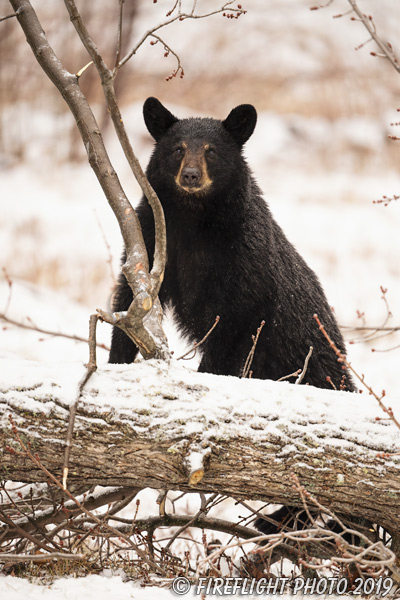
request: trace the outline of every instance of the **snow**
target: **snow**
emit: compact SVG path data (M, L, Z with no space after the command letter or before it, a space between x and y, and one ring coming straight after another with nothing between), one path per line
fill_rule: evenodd
M25 598L32 600L74 600L78 598L85 598L85 600L98 600L102 598L109 600L151 600L155 598L162 600L171 600L172 594L169 590L164 590L160 588L141 588L138 584L131 581L123 581L122 577L114 576L106 571L102 576L96 575L90 575L84 578L63 578L55 580L51 586L39 586L26 580L9 576L0 578L0 594L9 600L21 600Z
M73 600L77 597L83 597L87 600L98 600L98 598L107 598L107 600L168 600L181 597L195 597L204 598L199 592L207 590L208 581L204 578L200 582L198 589L194 588L191 592L175 592L157 587L149 587L141 588L136 584L105 572L102 576L92 575L80 579L66 578L56 580L51 586L41 587L27 581L8 576L0 580L0 589L6 596L7 600L21 600L25 598L32 600ZM282 600L293 600L293 597L304 597L301 591L305 583L297 579L294 595L283 593L288 578L281 578L273 582L261 581L252 588L262 591L264 587L271 590L271 594L264 593L252 594L245 593L242 597L252 600L271 595ZM233 596L232 591L235 587L235 580L230 580L223 586L222 582L215 581L215 593L206 597L228 598ZM328 590L334 582L328 579L326 581L319 580L309 581L309 591ZM310 600L323 600L335 597L332 593L315 594L310 592L303 594ZM343 578L341 590L347 589ZM188 588L177 586L177 590L183 590ZM228 592L225 594L221 593L224 588ZM1 586L4 580L4 587ZM315 585L320 581L320 585Z
M133 430L140 434L146 429L148 436L157 438L160 429L167 430L175 423L175 430L183 439L199 432L203 441L214 438L248 438L257 443L269 442L274 436L281 437L290 430L290 438L298 438L299 442L306 436L310 443L309 453L320 453L321 446L340 445L344 452L349 441L356 440L366 448L379 451L397 452L400 434L394 424L385 420L376 420L377 415L384 417L374 397L319 389L308 386L298 386L285 382L279 383L254 379L250 380L192 372L173 359L167 367L164 361L152 360L139 362L128 368L123 365L104 365L91 377L82 399L89 414L91 409L96 415L102 409L110 415L117 414L120 419L126 418ZM55 362L42 365L29 361L2 359L3 371L1 386L4 400L14 407L22 406L35 413L44 412L56 414L75 402L78 384L84 372L80 363ZM400 411L400 397L389 400L395 413ZM195 451L192 457L194 469L201 461L200 452ZM277 460L285 457L285 450L282 455L276 455ZM44 405L42 398L50 398ZM16 379L17 367L20 373ZM338 432L332 437L331 431Z

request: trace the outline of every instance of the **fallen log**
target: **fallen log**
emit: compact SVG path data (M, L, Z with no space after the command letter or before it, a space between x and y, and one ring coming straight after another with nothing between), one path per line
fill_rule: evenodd
M279 382L240 379L195 373L177 363L152 360L131 365L105 365L92 376L78 404L70 460L68 484L116 486L199 492L217 492L239 499L261 500L294 505L301 504L298 492L293 486L292 474L297 475L302 485L323 505L338 513L365 518L394 532L400 531L400 432L392 421L387 420L373 397ZM20 374L16 383L12 361L2 361L2 381L0 385L0 413L1 475L3 479L25 482L44 482L47 476L22 451L10 424L14 423L19 435L51 473L61 477L69 410L75 399L78 382L82 374L77 365L39 366L35 363L19 361ZM399 412L400 402L392 400L393 412Z

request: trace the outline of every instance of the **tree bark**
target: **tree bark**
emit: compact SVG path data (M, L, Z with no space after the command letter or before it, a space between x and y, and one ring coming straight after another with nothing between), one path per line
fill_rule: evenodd
M320 503L336 512L365 518L394 532L400 531L400 456L395 454L400 440L400 433L392 422L376 420L380 410L373 399L356 395L268 381L246 380L195 373L174 364L169 367L161 361L153 360L130 367L113 366L94 374L77 408L68 482L72 484L119 486L200 492L218 492L239 499L256 499L294 505L301 505L298 493L293 487L292 474L296 474L302 484ZM25 443L29 442L45 467L55 475L61 474L69 409L74 399L69 383L77 377L64 366L45 378L28 362L23 366L24 382L19 388L3 383L0 398L0 430L2 479L29 482L45 481L46 477L23 452L11 429L10 416ZM387 453L383 459L378 453Z

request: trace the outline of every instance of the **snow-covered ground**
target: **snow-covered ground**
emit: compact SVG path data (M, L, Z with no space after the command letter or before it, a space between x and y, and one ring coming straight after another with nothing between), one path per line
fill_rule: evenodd
M143 588L132 582L126 582L120 577L105 573L103 576L93 575L83 578L76 579L72 578L64 578L57 580L50 586L39 586L22 579L9 576L5 578L0 578L0 591L2 596L8 600L21 600L25 598L32 600L74 600L79 597L88 600L97 600L101 599L114 600L171 600L175 595L169 591L159 588Z
M122 114L140 160L145 165L152 147L141 116L141 104L147 95L165 93L171 109L180 117L198 113L196 88L188 92L192 75L199 87L212 68L219 78L231 72L231 80L238 79L235 102L252 101L260 111L257 130L246 146L246 155L276 219L302 255L318 275L342 325L364 324L357 312L364 313L366 325L377 326L385 321L387 311L380 287L387 288L386 298L392 313L388 323L400 326L399 201L385 207L372 201L400 193L397 144L387 140L387 133L397 133L389 124L399 118L391 97L397 75L390 67L369 56L370 47L354 53L353 48L368 38L361 25L345 19L332 20L330 15L347 9L345 0L338 0L328 9L309 13L310 2L293 0L247 3L248 14L234 23L215 20L179 24L179 34L172 29L168 41L179 43L179 51L187 58L185 88L163 88L153 82L165 72L165 64L153 58L161 49L148 47L139 57L137 65L142 77L149 71L142 98L124 107ZM0 284L0 312L7 309L7 316L47 329L86 337L90 312L107 306L119 265L121 241L117 224L88 165L65 163L69 150L71 117L56 112L50 115L44 98L34 111L26 101L2 106L3 142L0 154L1 177L0 264L12 281L11 289L5 275ZM72 398L87 358L86 344L3 324L0 333L0 383L6 369L18 382L26 359L45 375L55 363L63 362L76 373L76 381L68 381ZM0 578L0 597L59 599L79 596L94 597L148 599L173 597L172 592L154 588L149 590L105 573L102 577L93 575L82 580L60 579L48 589L10 576ZM398 365L400 350L385 351L400 343L399 335L366 343L348 344L348 355L353 364L378 391L385 389L393 409L400 405ZM375 14L377 24L394 43L396 15L392 0L381 0L379 12L372 1L360 1L362 8ZM139 188L130 175L110 129L106 136L111 156L131 201L139 198ZM276 94L270 101L257 87L256 80L276 77L278 73L288 80L282 87L282 111ZM334 84L331 100L324 74L331 58L336 69L344 63L348 78ZM222 119L233 106L223 96L223 87L204 111ZM137 30L144 30L154 17L147 3L142 2ZM179 353L184 346L170 321L167 327L171 347ZM320 102L319 114L308 114L304 103L314 91ZM358 95L354 84L361 73L371 79L369 93L364 86ZM15 147L15 138L24 146L22 163L6 151ZM111 330L105 323L98 328L98 339L108 345ZM338 107L337 115L328 113L321 104L330 101ZM106 364L108 352L99 349L99 370ZM242 87L243 75L254 77L254 87ZM152 8L166 13L164 3L160 2ZM187 368L195 368L195 362L186 362ZM345 331L348 341L356 335ZM183 101L180 89L186 89Z
M399 205L393 202L386 207L372 202L384 195L392 196L400 191L400 175L394 171L371 166L371 172L354 172L346 167L329 170L307 165L306 154L316 161L321 148L315 140L319 135L321 122L298 120L307 131L310 146L292 130L291 120L269 113L260 113L258 127L246 150L249 162L276 218L290 239L318 275L341 325L363 325L363 319L357 319L357 311L364 313L366 325L379 326L384 322L387 312L380 288L387 288L386 296L392 315L387 324L398 325L400 318L400 265L397 252L400 223ZM1 264L14 282L7 313L10 318L21 319L28 317L41 328L86 336L88 316L98 307L107 308L113 284L109 260L115 277L118 272L121 240L117 223L101 192L99 185L87 165L62 165L52 168L47 157L44 165L37 160L2 172L2 192L4 199L0 229L2 256ZM387 350L399 343L395 335L367 344L348 344L349 357L379 391L384 388L388 394L398 394L398 351L372 353L371 349ZM1 354L13 352L27 358L46 359L47 352L53 359L57 354L55 348L61 343L63 356L85 358L87 350L83 346L8 327L2 332ZM145 135L140 106L136 104L125 110L126 125L134 124L146 142L138 147L138 154L145 165L152 143ZM333 143L340 144L344 134L351 136L351 128L338 123L328 131ZM139 198L138 187L129 177L121 159L121 176L132 199ZM0 309L4 311L10 291L5 277L1 283ZM99 327L101 340L108 345L110 338L110 327L104 324ZM377 126L371 149L379 144L381 133ZM177 107L177 114L186 114L191 109ZM366 146L373 130L371 126L363 142ZM361 137L356 119L352 124L353 130ZM33 340L44 337L45 341L35 344ZM345 331L348 340L356 335ZM170 341L174 348L176 335Z

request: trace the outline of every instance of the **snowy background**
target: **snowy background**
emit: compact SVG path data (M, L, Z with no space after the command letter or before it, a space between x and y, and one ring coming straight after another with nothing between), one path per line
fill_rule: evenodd
M153 145L140 116L144 99L155 94L178 116L205 115L223 119L236 104L253 103L259 114L258 126L246 146L246 156L276 219L321 280L341 325L382 325L388 313L380 287L387 288L386 299L393 314L388 324L400 325L399 203L392 202L386 207L372 201L400 193L399 144L387 138L400 132L392 123L398 121L400 76L386 60L369 56L374 44L355 49L369 38L363 26L345 16L337 20L331 17L349 10L346 0L337 0L327 8L310 12L313 2L306 0L249 0L242 5L249 13L231 21L219 15L202 20L175 24L159 33L182 59L186 77L165 81L176 66L173 56L164 59L161 45L145 44L119 77L125 79L121 94L123 117L138 157L145 166ZM86 161L71 118L58 95L36 65L14 18L0 24L0 96L1 252L0 311L7 311L7 317L52 330L86 337L88 317L97 307L107 307L117 273L122 245L118 225ZM0 334L0 373L12 369L17 382L25 360L36 361L38 368L62 361L75 364L77 383L88 351L84 344L20 329L3 322ZM386 351L400 343L398 334L371 342L347 345L350 361L379 392L384 388L394 408L399 401L398 365L400 350ZM75 73L89 60L80 50L61 2L33 1L51 43L68 68ZM90 80L90 70L81 79L103 128L111 159L133 204L141 196L117 144L102 104L101 92ZM400 5L390 0L359 0L360 8L373 15L379 33L396 47ZM0 578L0 590L8 598L32 597L71 598L83 593L76 581L57 582L47 597L45 588L34 593L31 583ZM81 3L100 47L110 54L115 34L116 3L102 3L102 10L92 10ZM134 43L153 24L163 21L173 2L138 0L138 10L131 35ZM109 598L141 597L142 591L130 584L92 576L85 582L85 597L109 590ZM180 350L183 346L170 322L167 329L172 349ZM109 345L110 327L104 324L99 329L100 340ZM0 0L0 16L11 12L7 0ZM220 6L215 0L203 0L200 8ZM107 362L107 351L99 351L99 368ZM344 330L347 341L356 338L356 333Z

